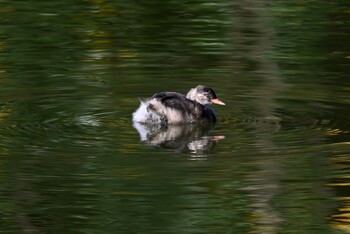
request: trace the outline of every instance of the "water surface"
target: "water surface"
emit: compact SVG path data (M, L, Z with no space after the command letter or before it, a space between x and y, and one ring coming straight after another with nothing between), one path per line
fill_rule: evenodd
M349 157L350 115L349 80L350 69L349 24L349 5L342 1L321 1L317 3L301 1L232 1L211 2L201 1L155 1L149 2L125 1L55 1L48 2L26 1L0 2L0 208L0 233L333 233L349 233L350 176ZM219 121L213 126L174 126L167 128L141 128L131 123L131 114L139 105L138 97L148 97L157 92L166 90L184 93L198 84L211 86L227 106L215 106Z

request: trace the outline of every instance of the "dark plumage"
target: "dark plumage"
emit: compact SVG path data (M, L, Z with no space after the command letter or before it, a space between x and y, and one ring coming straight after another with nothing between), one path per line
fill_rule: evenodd
M197 122L216 122L216 115L210 105L213 103L221 105L226 105L218 99L214 91L209 87L200 85L190 90L187 96L174 92L161 92L156 94L151 98L145 102L141 102L139 109L133 114L133 119L135 122L155 124L155 123L170 124L190 123Z
M177 110L184 115L189 117L192 119L197 120L199 121L190 121L192 122L207 121L211 122L215 122L216 121L216 117L214 112L212 108L211 107L207 105L203 105L198 102L192 100L181 94L173 92L162 92L154 95L153 98L157 99L160 102L165 106L163 107L172 108Z

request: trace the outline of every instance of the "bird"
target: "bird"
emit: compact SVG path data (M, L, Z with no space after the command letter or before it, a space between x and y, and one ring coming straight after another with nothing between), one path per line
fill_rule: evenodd
M132 120L135 122L146 124L158 124L162 125L196 123L205 123L216 122L216 115L214 111L211 107L211 104L225 105L226 104L217 98L216 94L212 88L203 85L199 85L194 88L190 89L186 96L176 92L162 92L154 94L151 98L144 100L140 100L140 106L133 114Z

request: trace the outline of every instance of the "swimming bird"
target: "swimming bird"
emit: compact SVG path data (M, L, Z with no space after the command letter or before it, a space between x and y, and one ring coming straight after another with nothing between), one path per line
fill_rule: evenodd
M192 89L185 95L175 92L162 92L154 94L152 97L146 100L140 100L141 102L140 106L133 114L133 121L135 122L149 124L160 124L164 125L173 124L198 123L203 122L216 122L216 115L214 111L211 107L211 104L225 105L225 103L218 99L213 89L209 87L200 85Z

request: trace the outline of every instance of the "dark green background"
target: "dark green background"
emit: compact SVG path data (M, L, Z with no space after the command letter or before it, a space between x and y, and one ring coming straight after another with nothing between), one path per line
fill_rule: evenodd
M39 1L0 1L0 233L284 233L349 233L350 201L350 147L350 79L350 7L347 1L309 1L265 0L218 1L188 0L123 1L83 0ZM208 152L195 153L188 149L174 150L140 143L139 137L131 122L131 114L139 105L138 97L147 97L164 90L185 92L199 84L211 86L227 105L216 107L219 121L208 136L225 136Z

